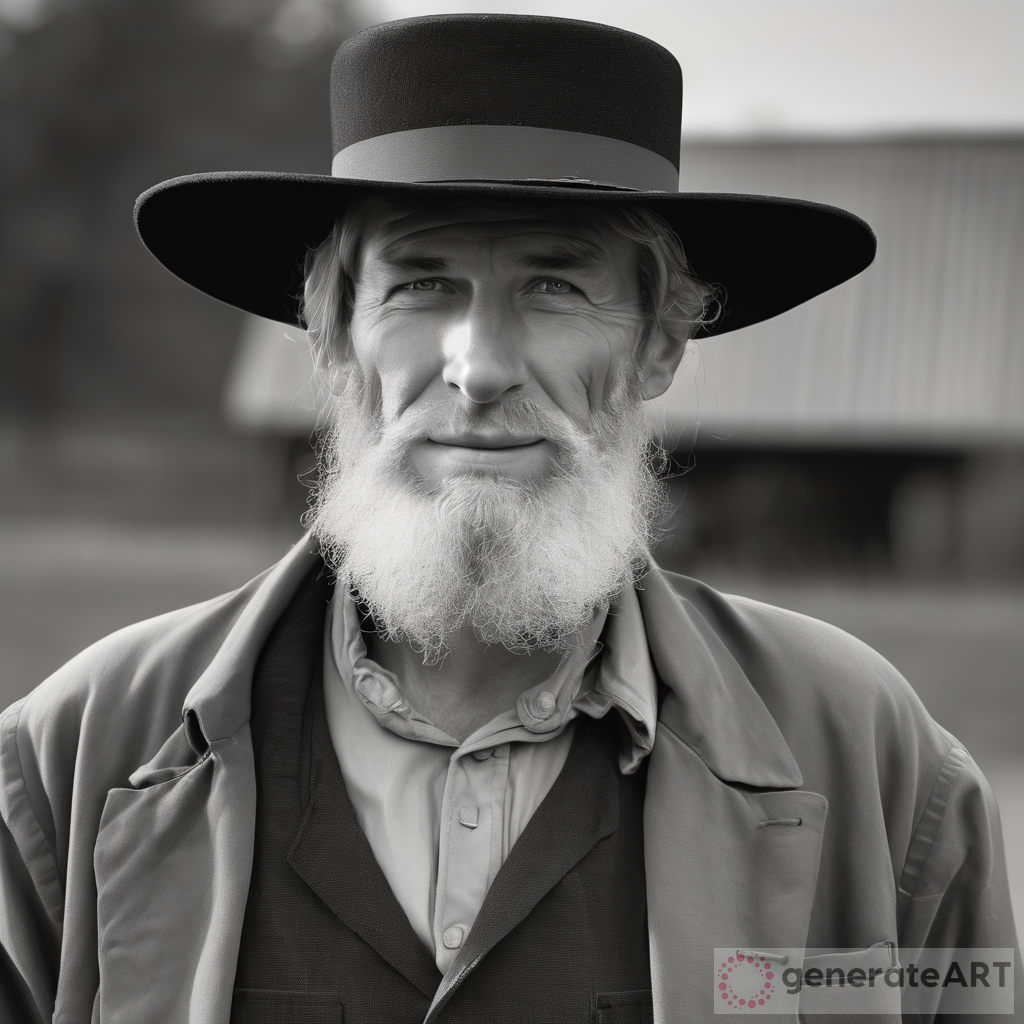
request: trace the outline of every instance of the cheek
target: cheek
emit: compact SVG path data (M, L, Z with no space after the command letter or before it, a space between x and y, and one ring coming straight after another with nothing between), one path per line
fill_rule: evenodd
M621 404L626 393L633 389L639 395L638 375L640 342L634 335L627 345L622 346L617 352L605 388L605 404Z
M635 342L633 332L604 327L603 329L582 331L567 343L553 347L548 364L548 380L558 389L561 396L558 402L562 409L581 425L585 425L591 416L606 412L620 394L624 382L629 376L633 368Z
M425 330L389 329L380 325L353 324L352 332L352 354L366 378L379 391L382 411L385 421L393 421L436 379L440 379L440 344Z

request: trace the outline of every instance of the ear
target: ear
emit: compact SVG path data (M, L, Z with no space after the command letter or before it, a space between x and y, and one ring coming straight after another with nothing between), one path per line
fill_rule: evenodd
M663 395L672 382L685 351L687 341L672 338L659 326L655 326L643 343L638 362L641 378L641 395L644 400L654 399Z

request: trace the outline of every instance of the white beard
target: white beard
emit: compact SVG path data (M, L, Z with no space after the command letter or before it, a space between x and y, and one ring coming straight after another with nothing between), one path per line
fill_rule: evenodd
M650 468L649 433L635 385L625 383L609 403L610 412L594 417L594 435L577 430L564 416L556 420L523 400L503 401L499 410L482 415L427 410L430 417L405 416L399 425L383 425L358 373L352 375L339 399L333 424L322 448L320 483L309 521L342 585L348 585L368 609L380 634L390 640L410 642L429 665L442 659L455 632L468 624L479 639L518 652L570 649L594 614L644 568L654 523L665 508L665 494ZM467 424L499 426L521 435L540 434L555 442L559 452L554 473L538 482L475 474L458 475L431 489L410 470L406 457L409 444L443 422L454 433Z

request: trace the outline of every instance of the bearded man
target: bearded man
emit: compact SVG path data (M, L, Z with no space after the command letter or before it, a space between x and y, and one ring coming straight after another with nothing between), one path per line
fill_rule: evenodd
M836 629L659 571L648 552L663 502L642 405L667 390L689 338L758 322L839 283L871 263L875 241L866 225L844 212L797 201L676 193L681 87L676 61L653 42L603 26L541 18L466 15L392 23L363 32L341 48L333 74L334 176L214 174L166 182L141 197L136 220L149 248L183 279L247 310L307 325L322 377L335 396L309 535L274 568L236 593L129 628L90 648L2 717L2 1004L12 1020L209 1022L704 1021L719 1012L954 1014L978 1010L940 985L911 993L872 981L912 951L952 962L956 947L985 947L994 991L1011 999L1020 972L995 806L982 773L883 659ZM845 972L859 1002L823 1001L811 979L825 970ZM304 266L301 310L294 301L296 267ZM778 983L794 970L811 988Z

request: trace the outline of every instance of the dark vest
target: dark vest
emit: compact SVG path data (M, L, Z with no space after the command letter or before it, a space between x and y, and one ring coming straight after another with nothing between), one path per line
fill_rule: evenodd
M442 979L431 954L413 930L376 861L348 797L327 728L322 691L322 644L331 584L321 570L308 577L268 639L254 674L251 721L257 792L254 861L240 947L231 1017L232 1024L422 1024ZM614 712L598 723L582 716L564 768L499 871L455 965L459 979L430 1016L431 1024L541 1024L638 1024L652 1020L642 829L644 770L625 778L617 768L623 727Z

